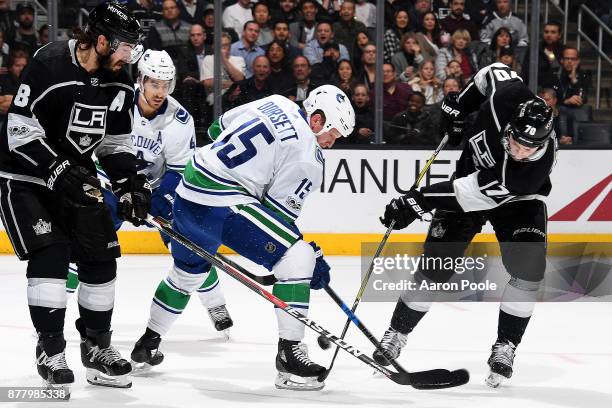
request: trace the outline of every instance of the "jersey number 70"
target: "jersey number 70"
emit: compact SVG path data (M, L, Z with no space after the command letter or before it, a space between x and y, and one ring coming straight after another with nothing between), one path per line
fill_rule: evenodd
M256 118L245 123L234 131L229 133L220 141L213 144L213 148L224 146L216 153L219 160L228 168L232 169L250 160L258 153L252 139L258 136L262 136L268 145L272 144L275 139L263 122ZM229 155L240 147L240 143L244 146L241 152L232 156ZM237 134L237 138L233 138L232 142L228 143L231 138ZM253 126L256 121L260 123Z

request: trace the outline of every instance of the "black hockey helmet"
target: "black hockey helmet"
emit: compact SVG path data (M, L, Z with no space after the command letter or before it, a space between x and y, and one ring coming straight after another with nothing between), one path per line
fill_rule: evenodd
M518 106L514 116L507 127L507 131L512 138L521 145L528 147L542 147L548 140L552 130L553 123L552 109L540 98L538 97L522 103Z
M124 5L114 2L105 2L95 7L89 14L89 20L87 30L92 36L93 41L99 35L104 35L109 41L112 47L117 45L116 43L123 42L136 45L141 43L143 33L139 22Z

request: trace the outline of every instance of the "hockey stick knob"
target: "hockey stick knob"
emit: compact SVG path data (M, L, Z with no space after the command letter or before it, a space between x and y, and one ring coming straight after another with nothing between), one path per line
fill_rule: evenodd
M326 350L330 348L331 347L331 343L329 339L326 337L322 335L320 335L317 339L317 341L322 350Z

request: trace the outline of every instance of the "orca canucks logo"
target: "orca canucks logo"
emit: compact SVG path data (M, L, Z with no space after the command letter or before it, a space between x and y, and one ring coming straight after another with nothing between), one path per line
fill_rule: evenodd
M339 103L343 103L345 101L346 97L346 96L340 93L339 92L336 96L336 98Z

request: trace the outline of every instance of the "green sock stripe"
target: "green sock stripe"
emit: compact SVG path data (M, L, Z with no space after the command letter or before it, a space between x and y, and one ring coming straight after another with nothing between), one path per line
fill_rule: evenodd
M204 289L213 286L218 280L218 275L215 267L213 266L212 266L209 273L207 278L203 284L201 285L200 289Z
M270 201L264 199L263 205L267 208L271 210L281 218L287 222L291 224L295 222L295 220L284 213L279 209L274 206Z
M167 306L175 310L180 311L184 310L190 298L190 295L182 293L173 288L166 283L166 281L161 281L154 295L155 299Z
M241 193L248 194L247 190L241 187L237 186L231 186L219 183L213 180L200 171L194 167L191 161L186 165L184 172L184 180L188 183L198 187L214 190L232 191Z
M66 284L66 288L69 289L76 290L79 284L79 282L78 275L72 272L73 271L68 271L68 274Z
M250 215L265 226L274 233L278 235L282 239L278 239L278 241L285 241L289 243L289 246L293 245L299 238L296 234L292 233L288 228L283 225L277 220L268 214L254 206L249 205L245 205L242 210Z
M302 283L296 284L280 284L276 283L273 288L273 294L280 299L286 302L296 302L305 304L309 304L310 294L310 285Z

